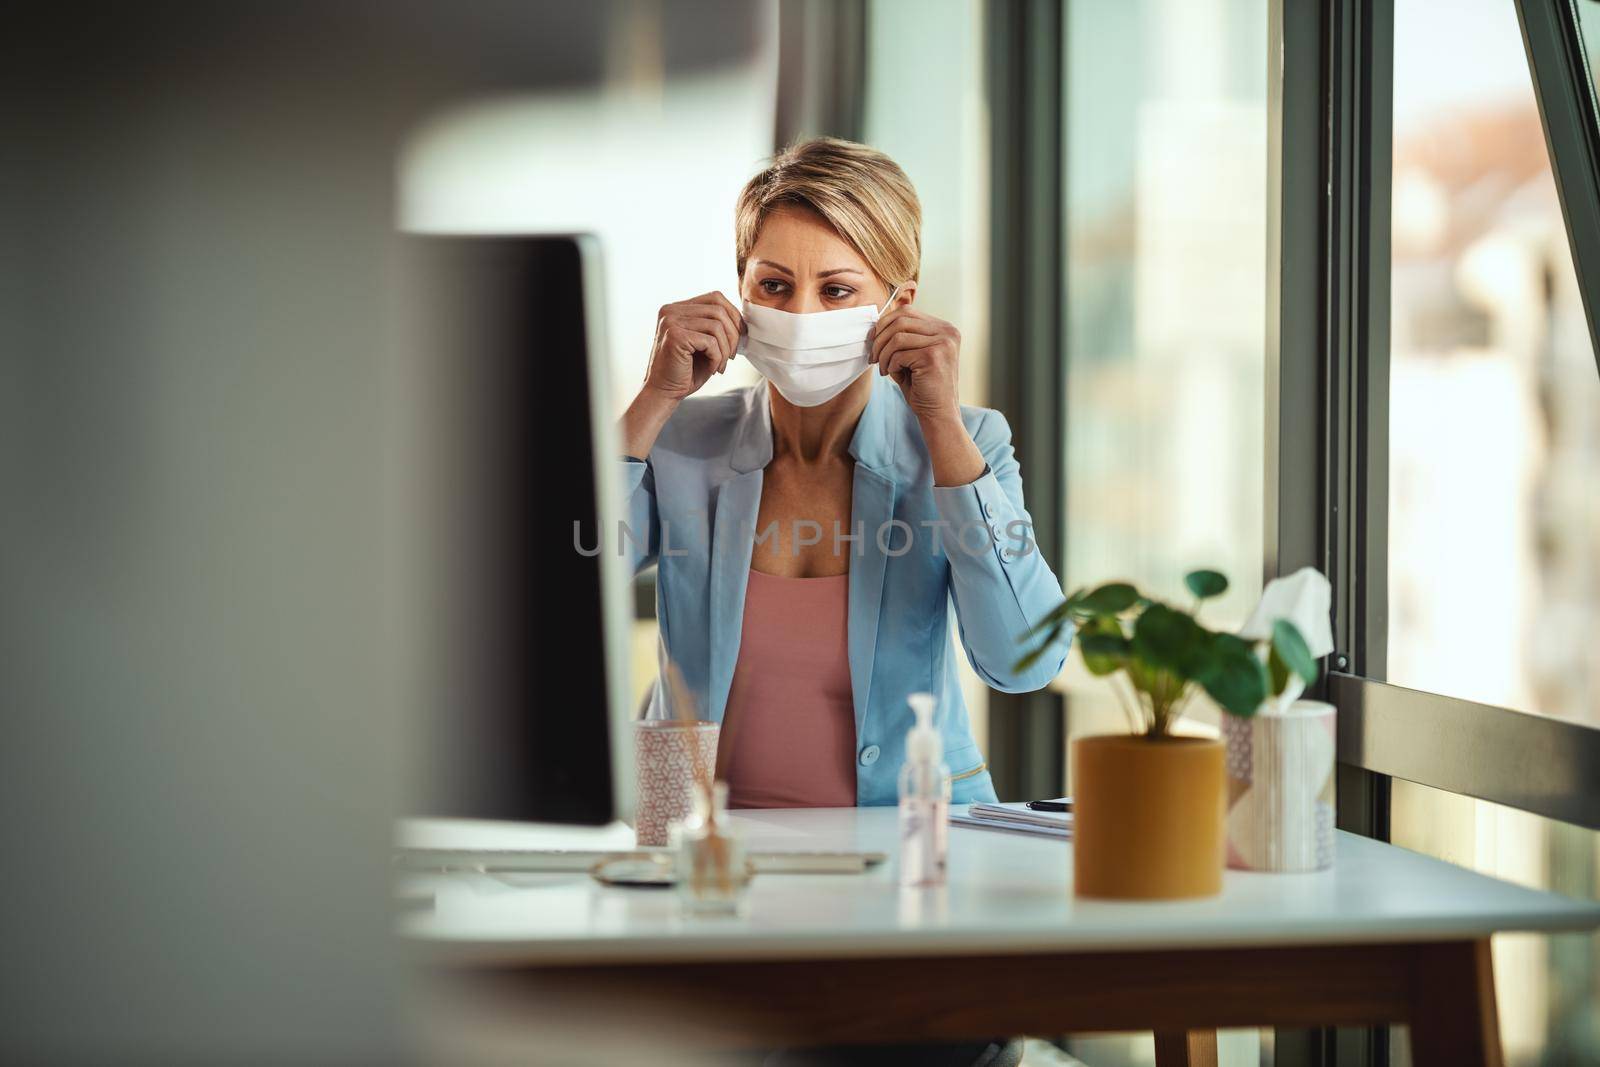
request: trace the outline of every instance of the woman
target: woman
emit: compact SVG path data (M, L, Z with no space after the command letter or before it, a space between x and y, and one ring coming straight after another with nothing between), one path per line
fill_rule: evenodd
M955 803L996 800L992 781L970 728L948 633L950 602L969 662L990 686L1010 693L1040 689L1060 670L1071 633L1026 671L1013 668L1030 626L1060 601L1060 584L1034 544L1007 420L999 412L958 403L959 334L954 326L915 309L920 261L920 207L912 184L892 159L863 145L823 138L790 147L745 186L736 209L736 263L744 312L717 292L662 307L646 379L621 421L631 550L635 570L656 561L662 652L679 670L697 716L722 723L718 766L734 807L893 805L911 716L905 697L918 690L934 692ZM694 394L743 351L769 379L746 389L709 397ZM671 688L658 678L648 714L671 715Z

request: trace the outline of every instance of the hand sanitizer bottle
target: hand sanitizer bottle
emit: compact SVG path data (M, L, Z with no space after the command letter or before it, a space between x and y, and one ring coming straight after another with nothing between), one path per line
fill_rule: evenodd
M908 733L906 758L899 777L900 858L900 882L902 886L925 887L943 886L946 881L948 826L948 812L951 790L948 768L943 761L942 738L933 724L935 698L931 693L920 692L909 695L908 701L916 717L916 723Z

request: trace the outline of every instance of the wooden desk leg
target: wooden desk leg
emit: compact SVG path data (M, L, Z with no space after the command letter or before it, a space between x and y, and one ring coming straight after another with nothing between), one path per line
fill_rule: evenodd
M1214 1030L1175 1031L1156 1031L1155 1036L1155 1053L1156 1067L1218 1067L1217 1035Z
M1418 946L1412 977L1410 1036L1413 1061L1418 1065L1443 1064L1479 1067L1503 1067L1489 940L1484 940Z

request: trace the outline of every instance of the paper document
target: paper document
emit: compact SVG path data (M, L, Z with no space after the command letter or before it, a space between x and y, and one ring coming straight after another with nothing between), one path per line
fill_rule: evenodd
M986 803L973 803L964 810L952 808L950 819L952 825L1019 833L1063 839L1070 839L1073 816L1068 812L1043 812L1030 809L1023 803L990 804Z

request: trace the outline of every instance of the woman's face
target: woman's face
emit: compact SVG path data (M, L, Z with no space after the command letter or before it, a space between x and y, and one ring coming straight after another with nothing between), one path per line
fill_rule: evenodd
M874 275L862 257L818 213L799 205L786 205L775 209L764 218L747 261L741 284L741 295L747 301L798 315L865 305L882 306L889 296L888 286ZM902 288L909 297L910 284Z

